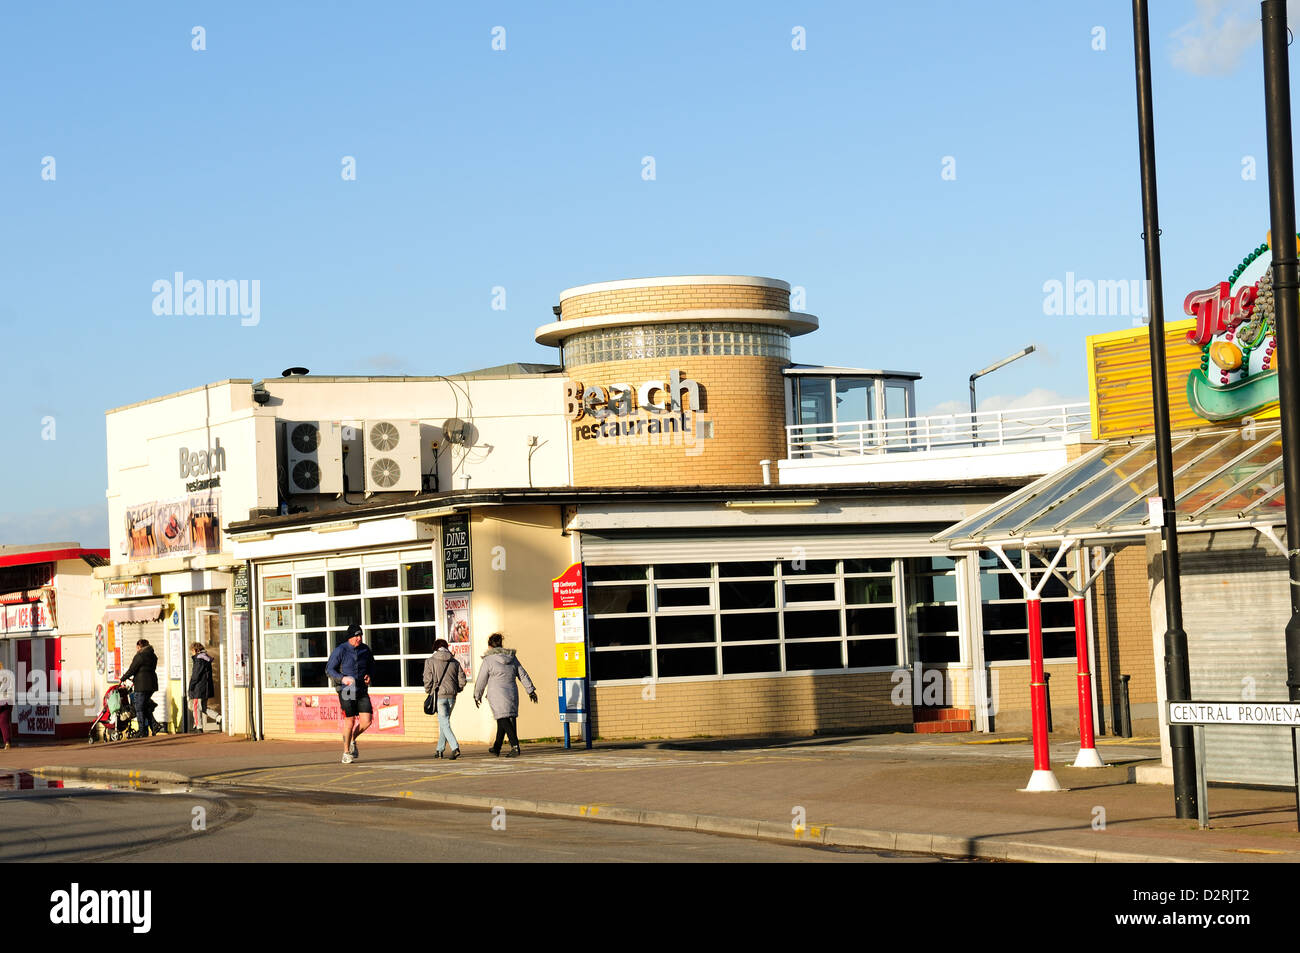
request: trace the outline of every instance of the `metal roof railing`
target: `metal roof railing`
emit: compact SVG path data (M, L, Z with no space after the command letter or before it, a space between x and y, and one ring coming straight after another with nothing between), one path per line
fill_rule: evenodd
M869 456L878 454L967 448L994 447L1063 440L1067 435L1091 432L1090 404L1085 402L1033 408L843 422L787 425L787 460L806 459L821 457Z

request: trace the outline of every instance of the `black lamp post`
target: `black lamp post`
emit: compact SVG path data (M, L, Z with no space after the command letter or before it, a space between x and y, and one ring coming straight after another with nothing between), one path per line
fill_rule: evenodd
M1292 615L1285 629L1288 699L1300 702L1300 551L1296 549L1300 534L1300 414L1297 372L1300 363L1300 306L1297 301L1298 275L1289 78L1287 11L1285 0L1264 0L1262 7L1264 69L1273 283L1278 350L1280 412L1283 442L1283 469ZM1297 786L1297 817L1300 824L1300 758L1297 754L1296 730L1291 731Z
M1190 678L1186 634L1183 629L1167 379L1153 123L1148 15L1146 0L1133 0L1133 9L1141 178L1146 271L1149 287L1150 317L1149 334L1158 490L1162 503L1162 524L1161 529L1166 622L1164 659L1167 696L1170 701L1190 700ZM1170 725L1170 740L1173 765L1176 818L1198 817L1193 727L1189 725Z

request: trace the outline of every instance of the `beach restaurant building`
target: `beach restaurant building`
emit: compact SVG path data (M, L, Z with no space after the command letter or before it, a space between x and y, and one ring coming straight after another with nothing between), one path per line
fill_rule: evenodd
M379 736L428 742L437 728L423 712L422 668L436 638L445 638L473 679L490 634L501 631L537 684L542 704L520 709L523 737L551 737L583 718L603 738L829 733L867 730L984 731L1028 726L1028 631L1019 581L992 552L952 547L938 535L1089 451L1091 423L1087 405L930 417L916 415L917 372L794 364L791 343L819 326L817 317L792 309L786 282L745 276L689 276L605 282L566 290L535 341L558 349L553 364L511 364L453 376L359 378L293 373L263 380L231 380L109 412L112 565L100 571L105 580L136 580L142 594L115 604L144 606L126 626L147 626L168 645L175 698L182 697L185 643L215 637L227 730L262 737L333 737L339 710L324 665L350 623L360 622L379 663L372 689ZM1100 686L1089 702L1107 725L1110 671L1130 673L1137 714L1156 715L1149 637L1113 631L1100 600L1089 598L1089 655ZM1058 725L1074 722L1074 608L1067 588L1053 577L1043 589L1048 670L1059 676ZM491 738L491 713L462 703L452 719L466 741ZM1007 551L1027 572L1038 572L1025 550ZM1089 550L1079 550L1068 569L1088 570ZM1121 589L1112 564L1099 586Z

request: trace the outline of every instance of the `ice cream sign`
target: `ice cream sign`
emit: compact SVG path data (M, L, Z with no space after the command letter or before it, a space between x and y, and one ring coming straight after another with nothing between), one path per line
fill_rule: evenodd
M1271 249L1268 242L1257 247L1235 268L1229 279L1206 289L1191 292L1184 300L1184 312L1196 319L1196 327L1187 333L1188 344L1201 349L1200 366L1189 374L1186 386L1187 400L1194 414L1208 421L1232 420L1257 412L1278 402L1278 372Z

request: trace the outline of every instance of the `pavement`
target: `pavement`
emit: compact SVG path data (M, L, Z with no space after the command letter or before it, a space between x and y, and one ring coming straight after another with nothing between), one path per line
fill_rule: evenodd
M164 785L414 799L462 809L511 812L726 834L761 839L1004 861L1277 863L1300 861L1293 792L1212 785L1209 791L1211 830L1197 830L1196 821L1175 819L1172 787L1130 783L1137 765L1159 763L1157 739L1098 739L1105 769L1071 768L1078 743L1062 735L1052 737L1052 766L1064 792L1023 793L1033 762L1028 738L1003 735L925 736L899 733L829 738L598 742L592 750L526 742L520 759L493 758L483 745L469 746L457 761L434 759L433 745L362 741L358 763L341 765L337 741L251 741L215 735L167 736L91 746L82 742L24 746L0 752L0 787L4 772L108 782L134 788Z

